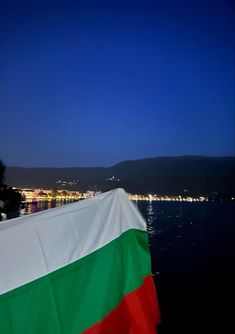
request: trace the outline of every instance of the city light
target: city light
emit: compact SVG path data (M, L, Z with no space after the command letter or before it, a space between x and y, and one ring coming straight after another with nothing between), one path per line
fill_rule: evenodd
M26 202L43 201L59 200L63 200L67 199L70 200L77 200L89 198L93 197L100 193L96 191L87 191L82 193L78 191L61 190L43 189L28 189L23 188L18 190L24 198ZM208 197L200 196L197 197L187 196L184 197L180 195L176 196L150 194L146 195L136 194L130 194L129 192L128 196L129 200L134 201L163 201L186 202L203 202L208 201Z

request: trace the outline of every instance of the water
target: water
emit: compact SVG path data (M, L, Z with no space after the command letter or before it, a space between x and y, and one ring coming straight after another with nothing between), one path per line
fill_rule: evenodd
M65 200L58 200L44 201L40 201L33 203L27 204L22 213L22 214L26 214L26 215L34 213L48 209L64 205L75 202L75 200L67 199L63 199Z
M235 278L232 272L234 268L235 250L235 202L212 202L194 203L162 202L137 202L137 206L148 223L149 238L152 260L152 270L157 289L162 317L162 323L159 329L159 334L172 333L213 333L221 330L221 333L226 332L226 327L229 323L233 323L234 311L232 294Z
M229 323L233 324L233 311L234 307L229 305L234 303L232 296L233 286L235 279L233 274L235 254L235 202L203 202L199 203L169 202L134 202L147 222L152 262L152 270L157 290L162 319L158 334L179 333L213 333L218 332L225 333L234 331L226 329ZM66 204L66 201L54 201L50 202L41 202L28 206L27 213L36 212L47 208Z

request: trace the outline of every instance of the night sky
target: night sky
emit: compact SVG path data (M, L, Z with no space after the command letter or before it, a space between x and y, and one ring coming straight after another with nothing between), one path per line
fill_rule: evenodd
M227 156L235 154L234 57L234 28L235 14L233 0L196 0L114 1L34 1L6 1L0 0L0 122L1 126L0 157L7 166L110 166L121 161L158 156L191 155Z

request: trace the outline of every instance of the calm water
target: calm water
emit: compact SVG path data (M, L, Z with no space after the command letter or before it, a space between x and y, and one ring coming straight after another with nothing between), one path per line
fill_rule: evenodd
M213 333L218 332L225 333L229 323L234 323L234 299L231 294L234 289L235 278L233 274L235 255L235 202L225 202L185 203L170 202L137 202L138 207L148 223L149 238L152 257L152 269L157 288L162 316L162 323L159 330L159 334L168 333Z
M60 206L68 204L74 202L74 200L53 200L51 201L41 201L29 204L27 204L25 210L25 214L30 214L45 210L51 208Z
M159 329L159 334L172 333L213 333L217 332L226 333L228 324L233 322L234 312L232 292L234 288L235 278L233 274L235 255L235 203L227 202L186 203L172 202L134 202L148 223L149 238L152 260L152 270L157 289L162 317L162 323ZM60 205L68 203L64 201L50 202L40 202L36 205L28 206L28 213L33 212Z

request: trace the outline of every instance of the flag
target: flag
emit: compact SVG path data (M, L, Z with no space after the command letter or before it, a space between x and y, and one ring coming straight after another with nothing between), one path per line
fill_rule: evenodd
M98 195L93 198L18 218L0 224L0 334L7 334L110 334L154 334L159 321L159 314L156 294L151 271L151 266L146 227L146 223L134 205L128 200L127 195L121 188Z

